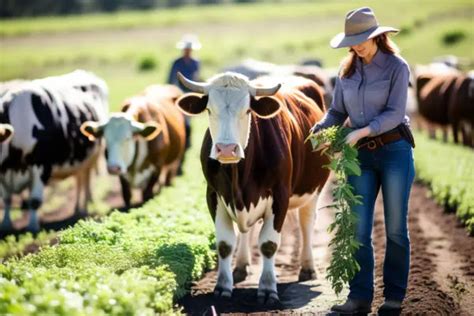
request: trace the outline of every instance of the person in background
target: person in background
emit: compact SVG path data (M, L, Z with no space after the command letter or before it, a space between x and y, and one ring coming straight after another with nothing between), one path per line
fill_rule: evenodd
M354 194L361 196L363 204L354 206L352 210L358 217L356 236L360 246L355 255L361 269L349 283L350 287L347 301L343 304L333 306L332 311L345 315L349 314L370 313L374 292L374 257L372 241L372 231L374 219L374 206L379 190L383 194L386 241L386 252L383 268L383 277L385 302L378 308L378 314L399 314L406 294L410 262L410 244L407 221L409 197L415 174L413 156L414 141L409 128L406 113L407 96L409 80L409 68L407 62L399 55L397 47L387 35L388 32L398 32L395 28L379 26L374 14L370 8L364 7L346 13L345 32L334 37L330 43L333 48L349 47L349 55L343 62L339 75L336 79L333 101L324 118L313 127L311 132L316 133L333 125L340 126L349 116L353 131L346 137L346 142L357 147L362 171L361 176L349 176L348 180L354 189Z
M179 72L189 79L199 81L200 62L196 59L192 57L193 50L199 50L202 46L196 35L188 34L183 36L181 40L176 44L176 48L182 50L182 56L175 60L172 65L168 78L168 83L179 87L184 93L191 91L179 82L176 74ZM191 136L191 124L189 116L185 116L186 138L186 150L191 146L190 134ZM177 174L182 174L181 167Z

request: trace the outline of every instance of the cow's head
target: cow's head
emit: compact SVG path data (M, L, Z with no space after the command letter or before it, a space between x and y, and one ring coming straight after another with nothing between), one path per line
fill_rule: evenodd
M113 113L107 122L101 123L90 121L83 123L80 129L83 134L88 137L91 142L101 137L105 137L107 152L107 167L110 174L118 175L126 173L128 168L132 164L135 154L135 137L142 137L148 141L154 139L161 132L161 128L159 124L155 122L142 123L138 122L125 113Z
M179 107L186 115L196 115L207 110L209 119L209 130L213 142L210 157L224 164L237 163L244 158L244 150L247 146L250 134L251 112L263 119L274 117L281 108L280 102L272 96L279 90L281 84L268 88L255 87L251 85L246 77L242 75L228 72L214 77L207 83L200 83L189 80L178 72L178 78L183 85L195 93L186 94L176 101Z
M0 124L0 143L8 141L12 136L14 132L14 129L12 125L8 124Z

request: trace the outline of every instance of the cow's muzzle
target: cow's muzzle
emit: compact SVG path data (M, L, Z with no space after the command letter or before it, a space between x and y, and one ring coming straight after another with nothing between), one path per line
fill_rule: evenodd
M238 153L238 145L236 144L228 144L218 143L214 146L216 146L216 157L219 162L223 164L239 163L237 162L239 162L241 158L239 154Z
M120 175L121 173L121 168L119 166L109 165L107 167L109 174L114 175Z

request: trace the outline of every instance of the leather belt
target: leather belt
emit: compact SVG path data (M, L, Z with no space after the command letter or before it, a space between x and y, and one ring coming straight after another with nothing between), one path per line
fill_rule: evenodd
M366 137L360 140L357 144L357 149L366 148L372 151L385 145L386 144L402 139L403 137L399 131L398 129L394 129L374 137Z

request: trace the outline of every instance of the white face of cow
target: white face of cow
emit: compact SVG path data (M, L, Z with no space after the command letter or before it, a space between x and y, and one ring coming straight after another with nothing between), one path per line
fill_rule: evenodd
M248 143L250 128L250 96L248 90L242 90L234 88L216 88L209 91L209 100L207 106L209 121L209 128L213 144L210 155L211 158L218 160L222 163L234 163L244 158L244 150Z
M97 138L103 136L106 142L107 154L107 167L110 174L118 175L126 173L128 168L133 162L135 155L135 147L136 137L140 136L145 138L145 140L150 140L154 138L160 133L161 129L158 124L154 122L144 124L136 121L129 116L123 113L116 113L111 115L109 120L104 124L100 125L96 122L85 122L81 127L81 132L92 140Z
M226 73L212 78L209 84L201 84L188 80L181 76L180 79L185 86L194 91L204 94L203 96L192 93L184 95L176 102L183 112L189 115L195 115L207 110L209 119L209 129L213 143L209 157L215 159L224 164L237 163L245 157L244 151L247 146L250 135L251 117L252 112L262 118L271 118L279 112L280 104L277 99L270 97L262 97L256 100L255 95L272 95L279 89L280 85L269 89L255 88L250 85L248 79L242 75L231 73Z

